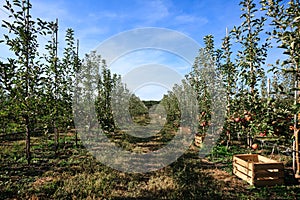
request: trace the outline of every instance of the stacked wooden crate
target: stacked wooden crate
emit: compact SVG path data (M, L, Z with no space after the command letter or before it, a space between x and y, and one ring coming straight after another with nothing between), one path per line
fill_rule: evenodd
M203 147L202 146L205 136L200 134L196 134L195 137L195 138L194 142L195 146L199 147Z

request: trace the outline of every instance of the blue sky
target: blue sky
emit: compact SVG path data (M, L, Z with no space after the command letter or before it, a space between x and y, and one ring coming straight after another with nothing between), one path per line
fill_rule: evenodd
M102 41L118 33L135 28L148 27L160 27L167 28L181 32L191 37L201 44L204 36L208 34L213 34L216 38L216 42L220 44L220 39L224 37L226 27L230 28L240 23L239 17L240 13L240 8L237 1L216 0L212 2L205 0L190 0L186 1L178 0L111 0L89 0L85 1L79 0L30 0L33 5L32 14L35 17L39 17L45 20L53 21L59 17L60 33L60 38L62 38L67 28L73 28L75 31L76 38L80 39L81 47L80 51L82 55L94 48ZM3 19L7 18L7 14L3 13L3 8L0 12L0 17ZM1 4L3 6L4 0Z
M45 20L54 21L57 17L59 21L60 53L64 47L64 36L67 28L73 28L75 31L75 37L80 40L80 53L81 57L93 50L102 42L113 36L122 32L137 28L150 27L157 27L171 29L182 33L196 41L201 46L203 46L203 37L209 34L213 34L215 38L215 45L219 48L224 37L226 26L230 30L235 25L240 25L241 21L239 17L241 13L240 10L239 1L235 0L216 0L212 1L206 0L111 0L54 0L30 0L33 6L32 13L33 17L38 17ZM183 74L189 71L190 66L183 62L179 61L174 64L174 69ZM134 57L134 59L140 58L145 60L149 59L154 60L153 56L138 58L136 54L129 59L123 58L124 62L130 63ZM0 57L1 61L9 55L8 51L2 44ZM2 7L5 1L1 1L0 19L7 19L7 15ZM161 64L167 65L172 59L165 54L158 55L166 58ZM149 98L159 99L162 95L154 97L155 91L152 95L148 94ZM1 27L0 34L5 32ZM146 60L144 64L150 64ZM274 54L276 58L280 55ZM46 42L46 38L45 40L40 43Z

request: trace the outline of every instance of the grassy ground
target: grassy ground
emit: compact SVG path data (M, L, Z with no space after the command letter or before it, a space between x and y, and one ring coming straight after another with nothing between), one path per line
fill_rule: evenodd
M75 136L69 133L61 136L60 147L59 151L55 154L53 141L48 139L44 136L33 138L33 157L32 164L28 166L24 157L24 148L25 144L24 140L10 141L12 140L2 140L0 144L0 199L296 199L300 198L300 186L294 182L291 176L286 171L286 184L281 186L256 188L248 185L248 184L232 175L232 155L250 151L238 145L232 146L228 149L223 146L219 146L215 147L211 154L204 158L199 158L197 148L193 146L182 156L174 163L158 171L144 174L126 173L120 172L110 168L98 162L88 152L83 146L75 147L73 139ZM131 147L128 144L126 148L136 148L136 146ZM166 141L166 138L162 137L160 141ZM129 138L127 143L131 142L132 138ZM123 138L119 134L118 138Z

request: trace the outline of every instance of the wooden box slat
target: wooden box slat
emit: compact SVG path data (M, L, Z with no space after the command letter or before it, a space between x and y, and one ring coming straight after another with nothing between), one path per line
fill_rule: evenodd
M236 164L234 167L234 169L238 170L238 171L247 175L251 177L253 172L252 171L252 170L246 167Z
M281 163L255 163L254 167L255 169L253 170L263 170L274 169L278 169L283 170L283 164Z
M242 179L248 182L251 181L252 181L252 177L245 174L241 172L235 168L233 169L233 173Z
M256 171L254 175L254 178L263 178L267 177L282 178L284 177L284 173L283 170L279 170L278 172L270 172L265 170L263 171Z
M238 157L234 157L233 160L233 162L241 166L245 167L250 170L254 169L253 168L253 164L252 166L251 162L248 162Z
M278 162L263 156L259 155L257 155L258 159L259 162L268 163L274 163L272 162L278 163Z

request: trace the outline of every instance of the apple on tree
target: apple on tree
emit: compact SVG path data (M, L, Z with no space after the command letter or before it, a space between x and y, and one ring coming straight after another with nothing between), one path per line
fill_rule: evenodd
M251 148L254 150L258 149L258 144L254 143L255 144L252 144Z

